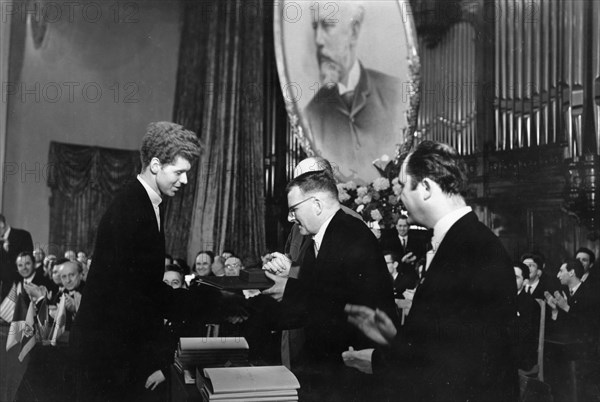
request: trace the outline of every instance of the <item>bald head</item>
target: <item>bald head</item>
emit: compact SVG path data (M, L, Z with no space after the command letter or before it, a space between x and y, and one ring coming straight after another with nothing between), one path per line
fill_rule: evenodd
M308 172L325 171L333 175L333 169L329 161L321 157L310 157L303 160L295 167L293 177L296 178L301 175Z

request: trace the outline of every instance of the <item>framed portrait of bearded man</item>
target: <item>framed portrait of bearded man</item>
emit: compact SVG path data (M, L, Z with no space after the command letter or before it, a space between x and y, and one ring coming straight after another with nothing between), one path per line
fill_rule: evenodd
M294 133L307 154L322 156L335 166L339 181L352 180L360 184L368 183L380 175L373 162L385 156L393 158L399 146L410 147L416 126L419 95L419 59L417 53L416 35L409 2L400 0L377 1L284 1L276 3L274 21L275 46L278 71L288 114Z

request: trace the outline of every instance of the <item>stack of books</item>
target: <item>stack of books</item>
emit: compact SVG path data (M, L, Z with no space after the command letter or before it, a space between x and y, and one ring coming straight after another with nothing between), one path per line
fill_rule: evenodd
M197 367L244 366L248 365L248 354L249 346L245 338L241 337L217 337L213 338L201 337L188 337L180 339L174 360L174 365L179 372L184 374L185 383L195 383L194 377Z
M294 374L284 366L258 366L251 367L206 368L196 373L196 384L202 395L204 401L233 402L292 401L298 401L298 390L301 386Z

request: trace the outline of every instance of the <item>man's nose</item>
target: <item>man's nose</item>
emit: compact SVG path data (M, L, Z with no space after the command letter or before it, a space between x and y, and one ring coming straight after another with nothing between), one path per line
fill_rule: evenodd
M187 176L185 172L181 174L180 179L181 184L187 184Z

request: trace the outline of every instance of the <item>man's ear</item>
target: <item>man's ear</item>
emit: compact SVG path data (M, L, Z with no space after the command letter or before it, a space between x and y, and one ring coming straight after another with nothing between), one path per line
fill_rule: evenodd
M427 178L425 178L419 183L418 187L419 187L424 200L428 200L432 195L433 185L433 181Z
M154 174L157 174L161 168L162 166L159 159L157 157L153 157L150 162L149 167L150 167L150 171Z

